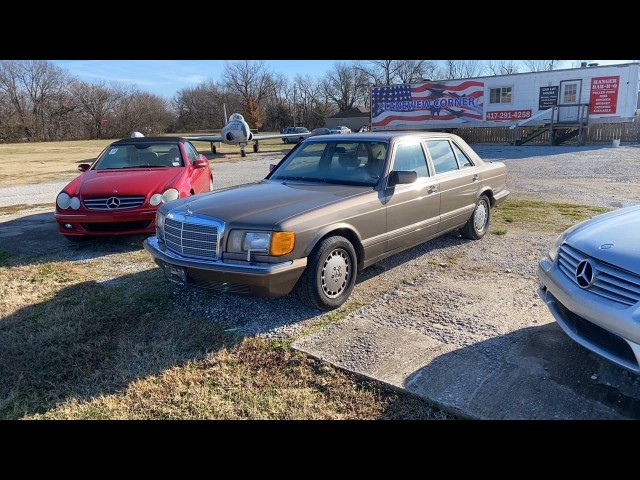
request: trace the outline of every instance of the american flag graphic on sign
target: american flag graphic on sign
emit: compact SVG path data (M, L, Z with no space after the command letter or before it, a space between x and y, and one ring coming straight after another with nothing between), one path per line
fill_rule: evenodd
M483 106L484 82L465 80L458 81L432 82L372 87L371 96L372 128L384 129L389 128L418 126L426 121L433 121L439 124L456 124L483 121Z

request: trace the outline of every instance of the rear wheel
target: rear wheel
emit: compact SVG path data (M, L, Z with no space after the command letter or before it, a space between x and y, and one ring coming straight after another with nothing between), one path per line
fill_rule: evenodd
M209 191L213 191L214 188L213 179L214 178L210 177L209 186Z
M481 195L477 201L473 213L461 231L463 237L474 240L479 240L485 235L488 229L490 218L490 203L488 197L485 195Z
M288 144L289 143L288 138L284 138L283 140L284 144Z
M296 286L296 290L301 299L310 306L322 310L330 310L340 307L348 299L355 284L357 272L357 263L355 250L352 244L345 238L341 236L333 236L325 239L316 246L309 257L307 266Z

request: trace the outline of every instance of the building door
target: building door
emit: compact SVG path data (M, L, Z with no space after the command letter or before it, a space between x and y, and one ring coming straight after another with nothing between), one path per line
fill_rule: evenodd
M579 119L579 104L581 96L582 79L577 79L575 80L566 80L560 82L560 97L558 101L558 121L560 122L577 123Z

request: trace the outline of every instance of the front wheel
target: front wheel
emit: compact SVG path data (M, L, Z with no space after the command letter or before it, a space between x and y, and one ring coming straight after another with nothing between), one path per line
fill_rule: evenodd
M289 142L288 138L284 138L283 141L284 144L288 144Z
M309 257L307 266L296 286L297 293L304 302L310 306L322 310L333 310L344 304L349 297L355 284L357 272L357 259L354 247L347 239L341 236L333 236L325 239L316 246Z
M462 229L462 236L469 239L478 240L484 236L488 230L490 218L490 203L488 197L485 195L481 195L477 201L475 208L470 218Z

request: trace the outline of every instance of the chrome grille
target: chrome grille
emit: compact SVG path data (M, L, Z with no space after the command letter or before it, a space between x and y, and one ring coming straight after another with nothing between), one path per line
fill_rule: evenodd
M198 220L190 217L184 222L166 218L165 220L164 235L164 241L167 249L179 254L190 257L209 260L217 260L218 230L219 225L211 223L207 224L203 223L195 223L191 220Z
M577 285L576 272L579 263L583 260L589 260L594 270L594 278L592 284L585 289L590 292L626 306L632 306L640 301L640 275L597 260L564 243L559 251L558 260L558 266L562 273Z
M106 211L113 210L118 210L131 209L139 207L145 202L145 196L109 196L111 197L106 197L84 198L83 201L87 209L92 210L102 210ZM116 199L115 203L112 199Z

